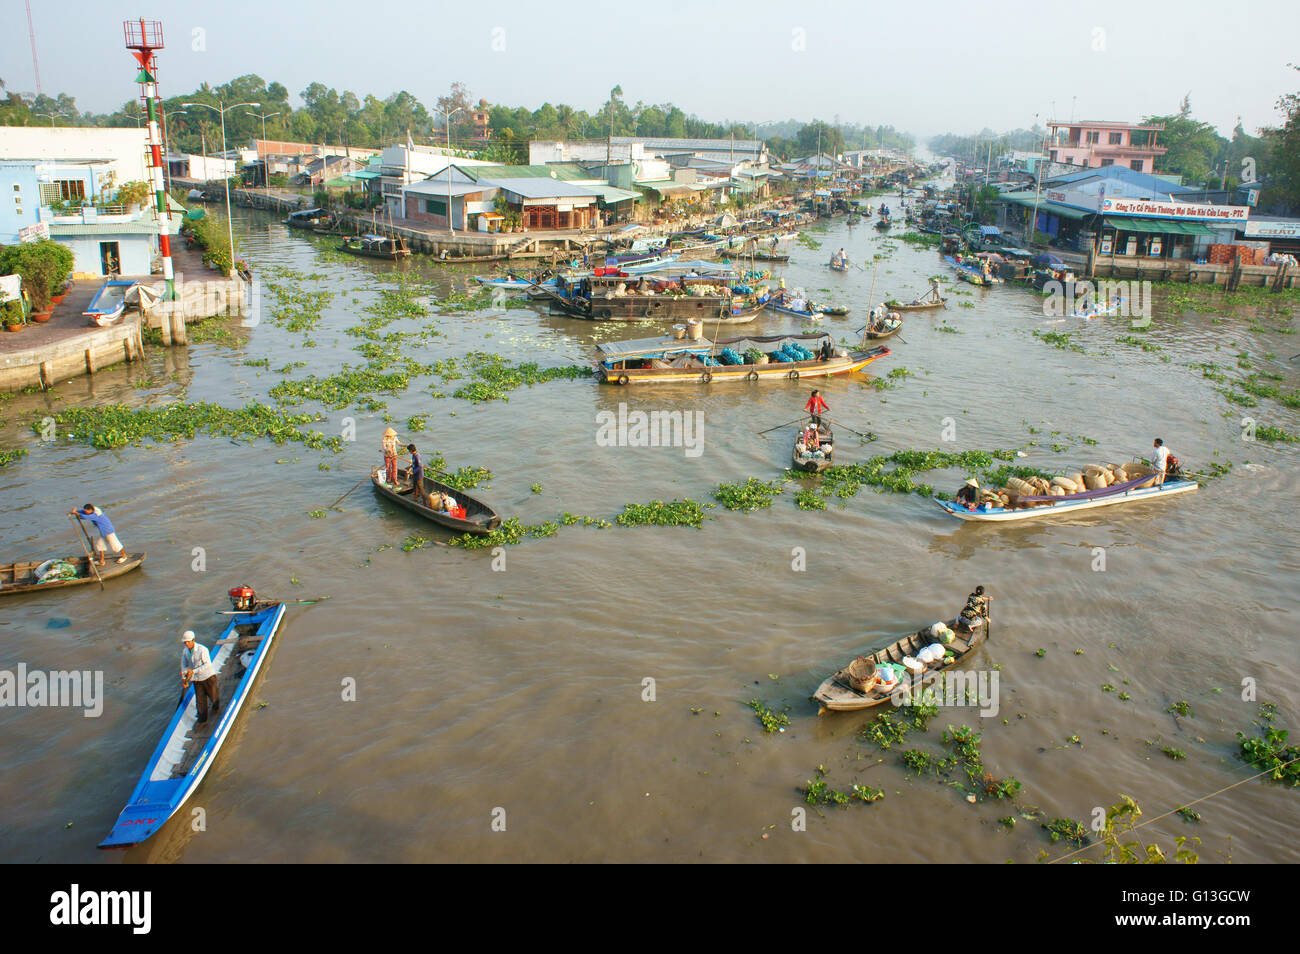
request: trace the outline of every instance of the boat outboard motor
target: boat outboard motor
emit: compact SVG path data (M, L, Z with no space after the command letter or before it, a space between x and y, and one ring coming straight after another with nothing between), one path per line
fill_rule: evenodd
M234 610L242 612L252 612L255 605L255 594L253 589L245 585L233 588L228 592Z

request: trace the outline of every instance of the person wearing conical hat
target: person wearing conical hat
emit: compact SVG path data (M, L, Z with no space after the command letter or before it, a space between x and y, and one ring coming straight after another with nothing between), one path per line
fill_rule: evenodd
M393 485L397 484L397 464L399 443L396 431L389 426L383 434L382 447L385 470L385 479L388 484Z
M977 479L971 478L966 481L963 487L958 490L956 496L956 502L968 510L974 510L977 501L979 486Z

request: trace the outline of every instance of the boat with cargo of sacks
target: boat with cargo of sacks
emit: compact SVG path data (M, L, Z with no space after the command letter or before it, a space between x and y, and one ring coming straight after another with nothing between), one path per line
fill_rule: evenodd
M790 381L852 373L891 353L886 346L851 351L836 347L829 334L800 334L706 339L701 326L696 326L689 336L678 337L673 335L627 341L603 342L597 345L596 374L601 382L619 384ZM819 355L829 342L832 356L824 360Z

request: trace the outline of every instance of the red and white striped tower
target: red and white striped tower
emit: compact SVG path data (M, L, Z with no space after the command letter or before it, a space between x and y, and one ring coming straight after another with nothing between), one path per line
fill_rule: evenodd
M132 52L140 68L135 81L141 85L141 101L146 116L150 158L150 174L159 226L159 244L165 283L164 300L172 300L176 297L171 253L166 193L164 188L161 101L157 88L155 52L164 46L160 21L147 21L142 18L124 22L125 45Z

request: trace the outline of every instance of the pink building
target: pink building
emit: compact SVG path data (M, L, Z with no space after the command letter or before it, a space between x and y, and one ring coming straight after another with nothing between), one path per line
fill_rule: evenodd
M1163 124L1138 125L1115 122L1082 121L1078 122L1049 122L1048 148L1050 161L1090 168L1118 165L1149 174L1155 172L1155 159L1163 155L1168 149L1157 145L1157 134L1164 129Z

